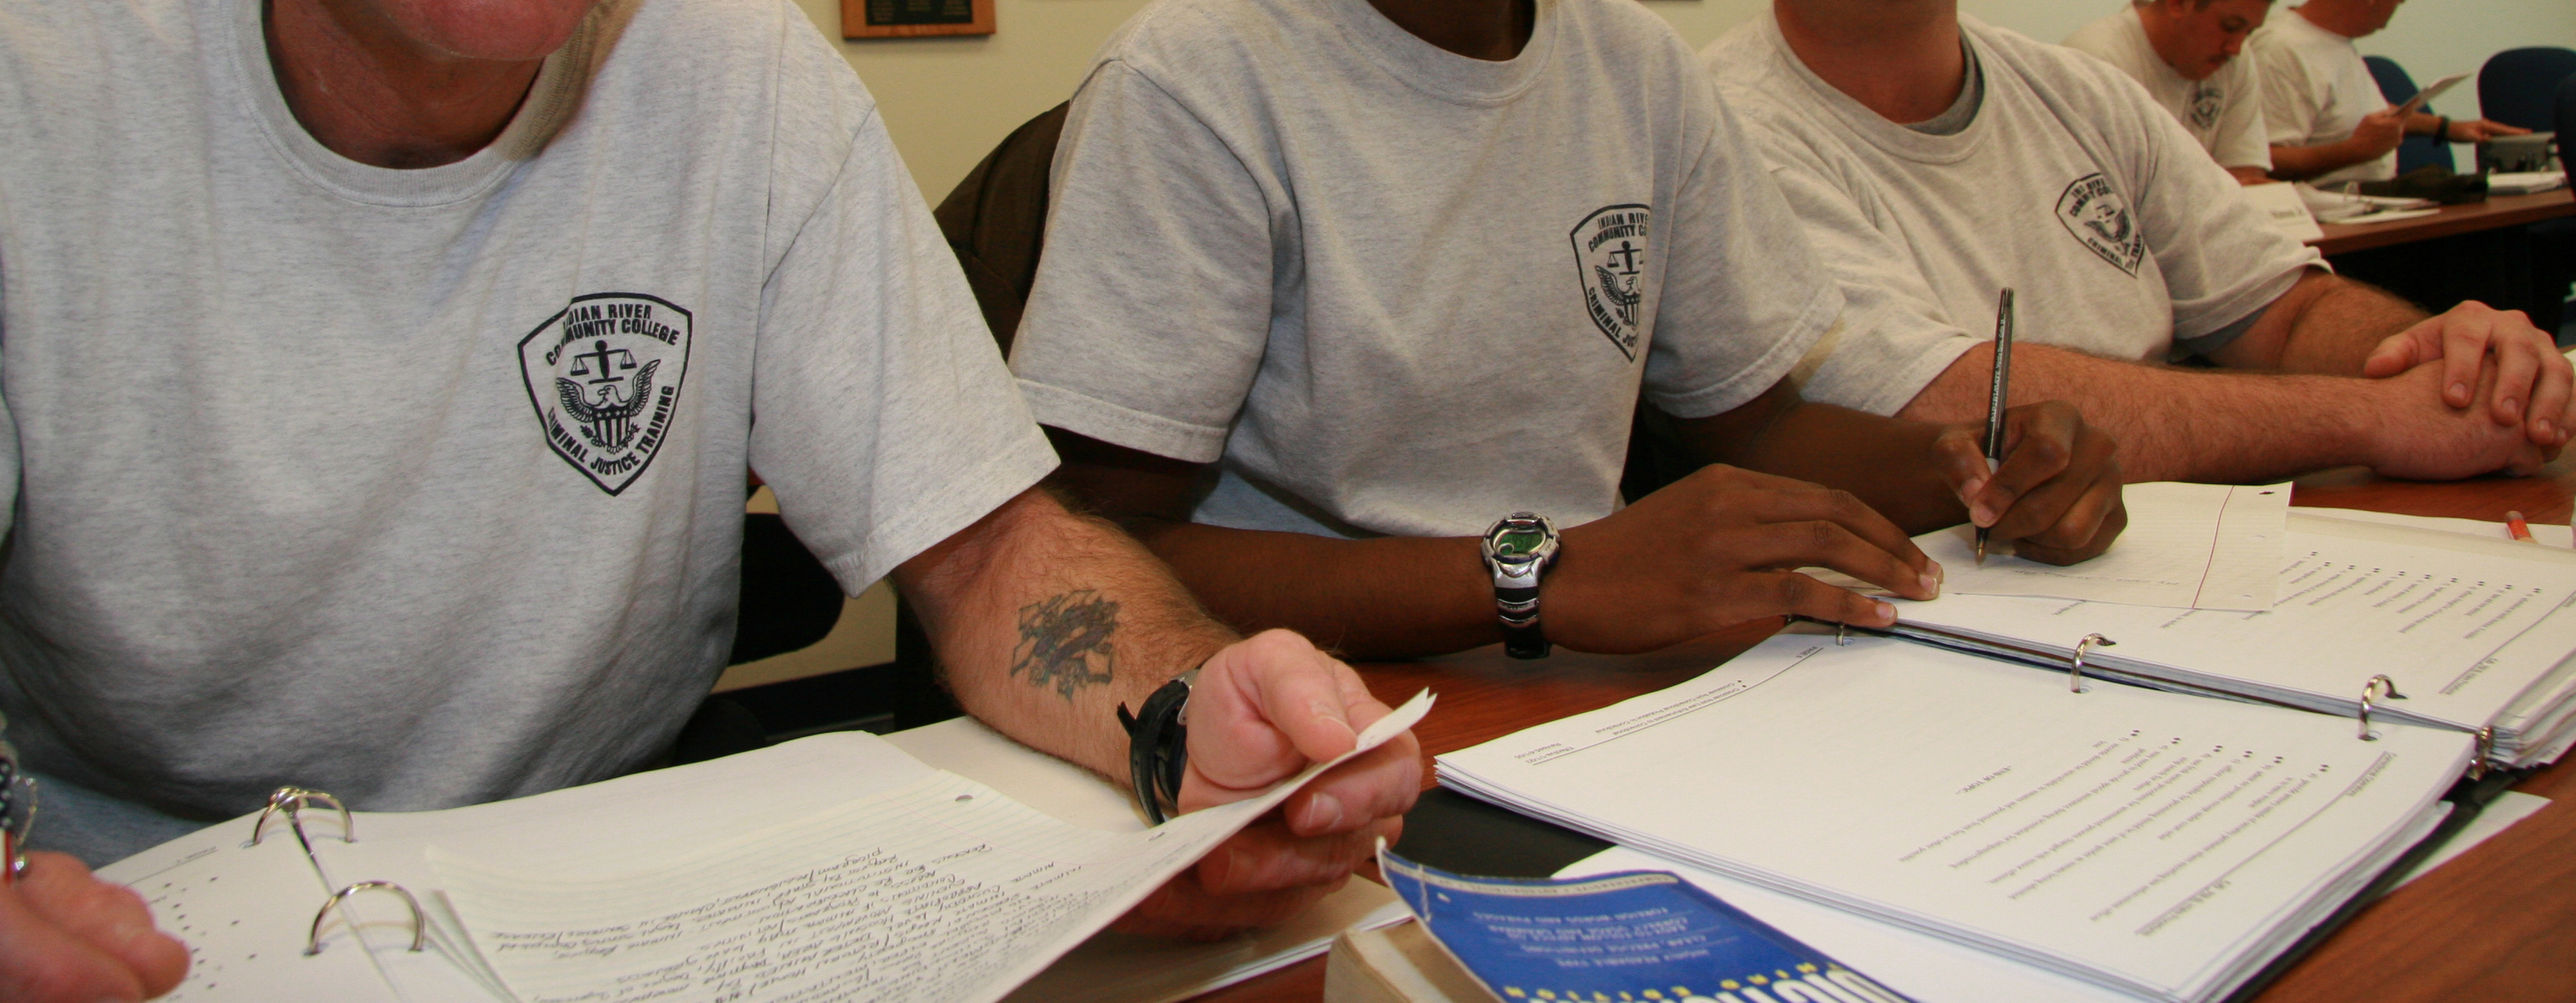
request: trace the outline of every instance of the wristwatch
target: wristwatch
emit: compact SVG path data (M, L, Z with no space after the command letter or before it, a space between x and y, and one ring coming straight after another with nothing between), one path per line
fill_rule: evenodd
M1559 535L1549 518L1529 512L1516 512L1495 522L1481 538L1481 555L1493 578L1498 616L1505 633L1506 653L1516 659L1546 658L1551 648L1541 628L1539 610L1540 586L1543 575L1558 555Z

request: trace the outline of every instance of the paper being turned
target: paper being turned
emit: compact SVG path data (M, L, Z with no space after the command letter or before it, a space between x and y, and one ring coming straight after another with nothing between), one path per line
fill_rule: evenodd
M1147 831L1111 832L1076 827L1021 805L978 783L942 771L903 787L678 858L593 861L616 877L572 878L502 872L432 849L430 858L477 949L523 1003L610 1003L677 998L779 1003L850 999L996 1001L1331 765L1322 763L1258 798L1194 812ZM1365 731L1349 759L1412 726L1431 706L1424 693Z

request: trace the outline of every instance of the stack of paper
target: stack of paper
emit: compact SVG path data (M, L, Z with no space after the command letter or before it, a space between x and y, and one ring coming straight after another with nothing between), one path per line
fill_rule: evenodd
M2069 694L2062 676L1897 640L1782 635L1684 685L1438 758L1441 783L1633 848L2038 967L2110 994L2153 1001L2222 999L2421 840L2448 811L2442 795L2473 756L2469 735L2391 724L2363 742L2347 720L2273 707L2101 684Z
M275 821L268 839L251 846L248 816L147 851L100 872L145 894L158 920L189 941L198 961L172 1000L281 1000L327 993L421 1001L626 1001L687 995L743 1001L857 998L994 1001L1030 978L1325 767L1318 766L1259 798L1191 813L1159 827L1084 828L1020 804L991 787L933 768L876 736L842 732L716 761L521 799L445 811L354 816L355 842L343 842L339 817L310 809L301 816L315 847L309 858ZM429 950L411 953L411 915L393 893L359 893L321 925L323 950L303 955L306 932L328 892L357 881L389 881L410 890L420 905ZM1362 734L1363 750L1410 726L1429 708L1426 694Z
M2358 714L2364 690L2373 676L2389 676L2398 695L2377 700L2373 720L2398 720L2475 732L2492 728L2491 761L2512 767L2554 761L2576 737L2576 552L2463 534L2451 521L2389 516L2347 517L2330 509L2288 512L2276 559L2277 602L2210 602L2205 588L2190 602L2152 601L2142 575L2117 574L2130 552L2156 555L2155 565L2188 569L2228 533L2214 522L2197 528L2182 520L2138 520L2104 558L2062 570L2032 565L2010 570L2011 590L1993 587L1994 574L1953 572L1945 596L1930 602L1899 602L1899 635L1984 653L2064 665L2080 639L2097 632L2117 645L2091 649L2085 662L2101 675L2194 693L2222 693L2351 717ZM2161 485L2138 485L2130 505L2154 510ZM1921 542L1939 558L1956 544L1936 533ZM2105 578L2139 585L2126 595L2107 588ZM1946 555L1945 566L1960 569L1966 555Z
M2488 190L2491 195L2510 195L2529 194L2552 190L2567 184L2566 172L2557 170L2520 172L2492 172L2488 174Z

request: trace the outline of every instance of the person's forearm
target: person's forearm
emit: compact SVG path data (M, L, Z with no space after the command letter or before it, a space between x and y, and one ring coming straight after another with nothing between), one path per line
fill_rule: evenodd
M2255 185L2269 183L2274 180L2264 167L2252 166L2233 166L2224 168L2240 185Z
M1353 540L1296 533L1247 530L1161 520L1131 520L1129 527L1172 568L1213 615L1247 633L1276 627L1299 631L1321 647L1357 659L1399 659L1457 651L1501 641L1492 585L1475 539L1391 537Z
M1908 533L1918 534L1968 521L1968 512L1942 476L1932 444L1941 431L1939 425L1919 420L1889 418L1774 393L1764 397L1774 409L1759 429L1695 429L1683 422L1685 444L1702 459L1810 482L1849 492ZM1974 421L1985 419L1985 398L1981 395Z
M2014 404L2053 399L2074 403L2090 423L2107 429L2119 444L2119 460L2128 481L2261 482L2325 467L2370 462L2365 417L2351 412L2360 402L2364 381L2318 376L2238 373L2187 369L2103 359L2047 345L2020 345L2014 352L2011 394ZM1938 422L1982 421L1987 407L1992 349L1988 343L1963 354L1899 413L1899 417Z
M2285 181L2306 180L2355 164L2375 159L2382 153L2367 149L2349 140L2311 146L2274 145L2270 147L2273 162L2271 176Z
M1127 744L1114 712L1121 703L1136 709L1153 690L1234 640L1234 634L1206 616L1163 568L1131 538L1103 520L1070 514L1049 495L1032 489L896 571L896 585L919 614L940 659L944 675L965 710L1013 738L1118 779L1127 777Z
M2216 353L2217 361L2235 368L2268 368L2284 372L2340 376L2359 376L2367 359L2381 342L2425 319L2427 314L2406 301L2374 287L2335 276L2322 276L2312 280L2316 287L2312 296L2285 297L2272 308L2288 315L2280 318L2267 313L2263 322L2287 322L2276 351L2265 351L2261 360L2238 358L2226 349Z

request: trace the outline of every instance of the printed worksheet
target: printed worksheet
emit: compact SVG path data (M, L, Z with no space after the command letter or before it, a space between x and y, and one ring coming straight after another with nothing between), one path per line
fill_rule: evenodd
M522 1003L609 1003L680 998L776 1003L847 999L936 999L971 1003L998 999L1332 764L1319 764L1260 797L1196 811L1143 831L1086 830L1018 803L979 783L939 770L902 787L681 855L644 847L627 854L593 853L584 876L514 869L430 847L428 860L481 957ZM1414 724L1431 705L1426 693L1364 731L1354 756Z
M2064 652L2086 634L2099 633L2118 644L2095 652L2104 664L2150 666L2160 678L2237 690L2246 682L2267 694L2307 694L2319 709L2349 709L2373 675L2388 675L2402 696L2383 703L2384 712L2473 729L2486 724L2576 649L2576 616L2558 613L2576 602L2576 571L2560 556L2529 545L2498 544L2467 550L2294 530L2278 571L2279 602L2260 613L1957 594L1926 603L1898 603L1904 623L2028 641Z
M2358 741L2347 719L2107 684L2070 694L2059 675L1892 639L1833 640L1784 634L1690 683L1438 758L1443 782L1636 847L2148 996L2190 997L2244 975L2245 965L2432 824L2439 797L2470 756L2468 735L2389 725L2378 741Z

